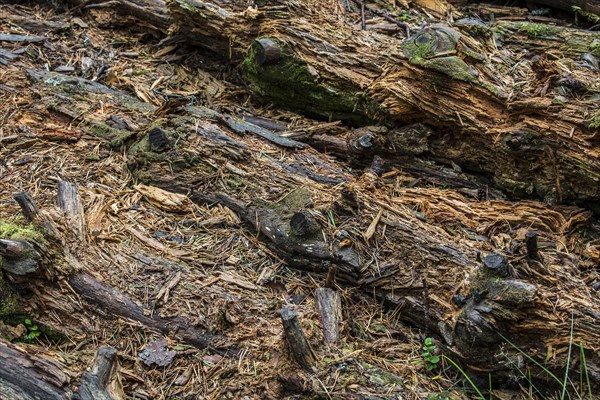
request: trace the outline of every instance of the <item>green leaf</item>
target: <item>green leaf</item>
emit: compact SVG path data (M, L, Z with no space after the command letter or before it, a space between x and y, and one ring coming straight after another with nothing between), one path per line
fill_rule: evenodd
M38 330L38 326L36 325L34 325L31 327L29 328L33 331L37 331Z
M428 359L428 362L433 364L437 364L440 360L439 356L433 356Z
M426 346L430 346L432 343L432 339L428 337L429 338L425 338L424 343Z
M24 323L27 325L31 325L32 323L33 322L29 319L25 319Z

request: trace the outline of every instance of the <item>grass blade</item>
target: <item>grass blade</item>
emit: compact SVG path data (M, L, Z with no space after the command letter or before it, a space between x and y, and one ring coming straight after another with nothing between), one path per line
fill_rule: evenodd
M462 369L458 364L448 357L444 355L442 357L455 367L460 373L469 383L473 389L477 392L478 395L481 400L487 400L485 397L474 383L470 378Z

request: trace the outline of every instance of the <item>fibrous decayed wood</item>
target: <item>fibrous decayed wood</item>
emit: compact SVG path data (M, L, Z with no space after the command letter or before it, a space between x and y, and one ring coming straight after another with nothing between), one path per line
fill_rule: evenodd
M396 170L390 175L380 174L377 160L361 174L351 174L311 148L290 149L252 135L240 136L228 126L227 115L199 108L185 110L186 116L166 116L141 133L128 147L128 164L135 177L146 184L184 195L197 203L224 206L238 214L252 232L290 267L323 274L336 270L336 284L355 286L397 312L400 319L424 330L438 339L448 352L474 370L492 372L498 380L515 370L522 358L521 350L538 358L545 358L547 348L567 349L570 339L570 319L575 318L573 340L582 345L592 381L598 382L596 341L600 336L595 317L600 311L585 281L588 252L583 250L575 232L589 221L590 213L573 206L546 206L540 203L523 201L518 203L473 195L468 198L456 191L431 188L397 186L391 191L388 180L402 177L403 172ZM168 140L177 140L178 146L165 151L152 147L148 139L152 129L161 128ZM72 99L64 106L75 109L92 100L110 103L115 95L108 91L87 92L87 100ZM526 234L534 230L546 244L538 252L539 260L527 256ZM229 186L209 178L215 161L224 166L221 179L243 179L243 186ZM566 365L566 352L560 351L548 363L548 368L559 370ZM48 100L62 90L61 85L49 86L40 80ZM98 124L93 115L86 118L87 130ZM125 110L140 109L138 104L119 105ZM548 379L532 365L532 372L540 379ZM490 263L493 252L500 262ZM103 292L94 287L91 297ZM562 300L557 302L557 289ZM509 341L520 349L511 348Z
M36 352L29 352L25 349L11 344L0 338L0 389L4 400L31 400L38 399L61 400L70 398L73 392L69 386L70 378L63 372L64 366L55 358L46 357Z
M250 12L202 1L166 2L178 26L187 29L190 35L204 36L209 47L217 50L227 37L231 54L242 60L249 85L259 94L280 105L312 115L352 121L379 119L395 124L419 121L437 128L427 141L430 153L439 160L451 160L466 169L489 174L499 186L519 196L536 195L549 201L565 202L574 200L594 202L598 192L598 161L593 150L597 126L597 109L593 94L598 92L598 72L578 65L583 53L597 53L594 33L557 27L523 23L508 28L503 25L491 26L474 22L460 22L453 25L433 25L412 33L407 40L355 29L342 21L321 2L311 2L273 14L268 7ZM500 46L494 39L495 29L502 40L510 41L512 36L530 38L533 50L572 58L553 59L542 54L531 59ZM262 46L253 40L259 38L270 38L280 44L284 56L275 64L263 65L255 59ZM560 37L557 42L545 40L546 36Z
M491 374L500 381L523 368L523 351L555 372L564 372L570 342L582 347L569 366L574 372L582 363L582 353L593 384L600 382L598 351L598 305L591 290L597 258L596 244L584 236L591 213L570 205L550 206L530 201L510 202L497 187L488 187L473 171L491 176L500 187L519 195L547 197L548 201L593 200L596 192L595 133L590 125L595 72L567 61L522 59L492 44L489 27L478 37L476 26L436 26L412 31L412 41L354 29L341 14L314 2L284 5L266 3L255 9L228 2L169 2L177 33L237 61L248 55L243 65L249 85L264 97L302 112L362 125L381 121L388 126L356 134L286 137L238 116L226 107L217 111L201 107L155 107L90 80L30 69L31 89L39 94L39 108L60 107L62 118L70 119L89 137L102 138L102 150L126 154L127 167L138 184L132 202L103 204L100 213L164 202L161 209L190 214L194 208L192 201L238 214L251 236L288 267L329 276L326 283L354 287L394 312L398 319L435 338L446 353L470 370ZM58 271L78 294L97 307L97 314L111 313L203 348L214 338L176 318L158 317L73 262L74 267ZM71 221L82 221L82 207L64 207L62 238L42 264L50 269L90 253L102 246L73 244ZM128 240L141 242L168 256L192 261L197 257L127 226ZM353 169L307 146L306 142L349 159L366 169ZM445 176L451 188L422 186L419 182L434 182L433 172L454 170ZM410 53L410 45L428 39L438 47L430 54ZM276 67L292 68L302 86L291 87L289 76L280 75ZM102 225L91 219L89 230L108 241L116 239L102 233ZM265 52L259 37L281 45L278 60L272 48ZM135 128L113 123L120 114L133 118ZM550 380L536 365L530 365L533 377ZM537 252L528 234L533 230L538 238ZM567 68L575 77L556 78ZM447 164L443 170L433 160ZM257 286L241 282L254 291Z
M314 371L315 357L313 351L305 336L297 314L292 306L285 306L280 312L281 319L284 329L286 339L293 357L306 371Z

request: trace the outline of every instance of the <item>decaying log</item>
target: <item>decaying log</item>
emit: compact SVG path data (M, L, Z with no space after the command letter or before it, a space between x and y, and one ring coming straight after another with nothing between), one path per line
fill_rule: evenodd
M248 83L259 94L278 104L310 115L343 120L359 125L377 118L396 125L412 122L426 122L437 129L427 140L429 151L436 159L452 161L463 168L490 175L497 185L519 197L536 196L550 202L578 202L594 205L599 194L600 162L592 150L597 132L597 113L592 96L598 92L598 72L572 64L571 75L580 89L574 94L568 82L560 79L561 67L552 60L524 60L495 45L493 27L475 27L464 23L453 26L436 25L422 29L404 41L371 32L353 30L350 24L345 24L321 2L311 1L285 15L272 16L258 8L250 17L234 6L217 5L208 1L192 0L183 5L176 1L168 1L167 6L178 26L191 35L204 38L206 46L216 51L225 47L235 60L242 60ZM255 43L248 54L244 52L258 36L281 44L283 57L277 64L263 65L256 62L260 44ZM595 52L593 32L577 31L577 35L565 33L566 46L572 47L571 58ZM570 38L582 36L584 42L569 43ZM307 15L319 15L313 22ZM335 38L330 35L332 31L340 33ZM562 27L550 27L561 33ZM587 165L584 170L574 165Z
M104 285L86 273L79 272L77 268L73 268L76 272L69 277L68 281L73 290L93 304L98 306L110 315L115 315L137 321L149 329L155 330L163 333L176 335L185 342L201 348L209 348L220 354L227 354L236 351L233 349L226 349L221 347L213 340L218 338L200 332L181 318L166 320L156 316L148 316L144 309L135 304L123 293L111 287ZM75 223L80 240L84 240L83 235L85 229L83 214L83 209L78 192L77 186L60 180L58 188L58 202L61 209L71 222ZM67 249L63 249L65 260L70 261L76 261ZM53 258L44 254L43 257L49 257L49 263L53 263ZM29 208L25 207L21 210L26 213ZM34 204L31 200L24 205ZM32 247L30 243L24 242L25 245ZM31 199L29 195L23 196ZM36 258L32 258L37 264Z
M280 314L281 317L286 339L293 357L300 365L304 369L310 373L314 370L315 361L315 356L313 351L304 334L297 315L293 306L286 306L281 309Z
M65 400L71 398L72 392L69 386L70 378L63 372L64 368L57 359L45 357L38 351L34 353L29 353L26 346L22 347L11 344L0 338L0 392L3 400L37 400L41 399L56 400Z
M188 193L192 201L228 207L250 226L250 230L290 267L323 273L336 269L336 284L357 287L398 313L399 319L436 337L447 352L473 370L489 372L500 380L511 374L521 354L509 346L498 332L517 346L543 361L547 348L562 349L547 364L554 372L564 368L566 349L569 343L571 314L575 319L573 339L583 345L589 371L598 366L597 347L600 335L594 315L600 314L599 306L587 291L573 288L587 288L577 263L587 263L585 254L576 249L566 257L563 246L572 249L563 237L586 225L591 214L573 206L550 207L536 202L509 202L482 197L469 200L455 191L429 187L393 186L384 173L373 182L356 176L313 149L288 149L249 135L236 135L223 120L223 115L198 108L185 107L182 111L195 118L168 117L158 123L168 137L174 129L186 133L178 136L178 146L166 153L153 151L146 140L150 129L143 130L129 146L128 165L134 177L142 182L182 195ZM535 230L539 235L550 237L554 244L544 248L544 263L535 263L523 256L522 238L515 242L524 230ZM74 109L93 100L111 102L124 113L142 109L134 102L123 104L111 92L91 86L86 99L68 99ZM491 276L476 252L497 253L506 257L512 270L509 277ZM318 226L316 234L299 238L291 232L290 222L293 214L308 210ZM44 80L37 84L46 97L62 89L60 84L47 87ZM227 176L243 177L243 190L224 184ZM80 125L87 130L95 121L87 115ZM526 134L509 141L525 144ZM466 301L452 303L453 295L461 295ZM215 175L213 164L225 167ZM368 242L365 237L369 226L373 226ZM590 379L600 383L600 376L592 375ZM448 138L444 146L456 145ZM534 373L543 374L532 365ZM574 289L557 289L558 285ZM569 301L556 301L558 296Z
M324 335L324 339L326 343L336 343L339 339L339 325L341 322L341 298L339 293L335 290L327 288L317 288L315 291L315 302L319 313Z
M91 366L83 373L80 384L78 388L78 392L80 400L119 400L121 396L110 393L110 382L114 377L116 366L116 359L117 353L116 349L110 346L101 346L97 351Z

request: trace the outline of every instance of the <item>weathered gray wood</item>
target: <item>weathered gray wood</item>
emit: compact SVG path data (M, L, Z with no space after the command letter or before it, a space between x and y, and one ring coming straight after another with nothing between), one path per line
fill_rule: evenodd
M62 400L71 398L72 392L69 386L69 377L63 372L64 368L59 361L43 356L38 350L35 354L27 352L28 346L19 346L13 345L0 338L0 397L4 400Z
M314 353L304 334L297 315L293 306L286 306L281 309L280 314L284 329L285 337L293 357L300 365L304 369L310 372L314 372L314 366L316 361Z
M341 321L342 310L341 307L341 298L338 291L328 288L317 288L315 291L315 302L322 326L324 335L324 339L326 343L336 343L339 339L339 325Z
M0 256L3 262L1 264L2 269L17 275L25 275L36 271L38 266L38 262L40 258L39 254L32 245L22 240L12 240L0 239Z
M29 193L25 192L21 192L13 195L14 200L18 203L21 208L23 214L30 222L37 218L38 214L39 214L39 210L35 202Z
M67 217L69 227L70 227L81 242L85 242L85 221L84 212L77 185L61 180L58 183L58 204L60 209Z
M101 346L97 351L94 359L90 367L82 374L81 383L79 387L79 395L81 400L116 400L119 398L109 392L107 385L112 378L116 371L116 362L117 350L110 346Z

